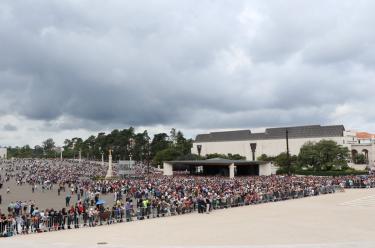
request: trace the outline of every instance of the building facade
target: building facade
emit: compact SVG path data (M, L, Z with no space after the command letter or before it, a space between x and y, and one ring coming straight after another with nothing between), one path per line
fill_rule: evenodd
M255 160L263 154L270 156L276 156L283 152L286 152L287 148L286 136L288 135L290 155L298 155L301 147L308 142L318 142L322 140L331 140L340 145L348 147L354 157L355 154L361 153L366 156L369 165L374 166L375 160L375 137L361 135L362 133L350 131L346 131L343 125L334 125L328 126L312 125L310 126L298 126L292 127L270 128L266 129L264 133L253 133L249 130L230 131L220 132L213 132L206 134L201 134L197 135L192 148L192 153L204 156L212 153L226 154L230 153L243 155L249 160Z
M363 154L368 162L369 165L374 166L375 166L375 135L364 132L347 131L344 135L345 135L347 141L347 145L351 152L351 156L353 157L359 154Z

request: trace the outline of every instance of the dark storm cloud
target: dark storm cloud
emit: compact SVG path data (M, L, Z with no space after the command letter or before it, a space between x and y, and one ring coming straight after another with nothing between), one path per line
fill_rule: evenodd
M177 125L186 128L214 128L272 126L294 124L326 123L350 121L352 117L346 113L336 114L338 107L347 104L366 106L373 104L375 33L372 26L375 20L371 11L375 6L373 1L281 1L105 1L45 1L37 0L29 1L5 0L0 3L0 80L2 105L0 113L19 115L30 119L57 122L51 126L64 129L106 127L117 124L142 126ZM374 121L373 114L362 120L366 123Z
M8 124L4 125L3 129L6 131L17 131L18 128L15 126L11 124Z

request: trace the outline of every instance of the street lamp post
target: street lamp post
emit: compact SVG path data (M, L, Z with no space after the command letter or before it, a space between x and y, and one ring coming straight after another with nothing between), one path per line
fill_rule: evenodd
M132 150L134 145L134 141L131 137L129 140L129 144L127 146L127 150L129 154L129 168L133 167L132 166Z
M88 147L89 148L87 152L87 160L89 161L90 160L90 156L91 146L90 144Z
M252 160L255 161L255 153L257 145L257 143L251 143L250 146L252 153Z
M104 167L104 150L103 152L102 147L99 147L99 151L101 154L101 166Z
M286 130L286 140L287 156L287 167L289 177L291 174L291 167L290 169L291 165L290 159L289 148L289 132L287 128Z
M149 140L147 148L147 173L149 176L150 172L150 168L151 152L151 145Z
M201 155L202 145L197 145L198 156L200 157Z

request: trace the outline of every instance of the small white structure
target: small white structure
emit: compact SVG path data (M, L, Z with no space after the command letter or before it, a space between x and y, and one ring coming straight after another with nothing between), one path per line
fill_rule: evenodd
M0 146L0 159L7 159L7 148L3 147L5 148L1 148Z

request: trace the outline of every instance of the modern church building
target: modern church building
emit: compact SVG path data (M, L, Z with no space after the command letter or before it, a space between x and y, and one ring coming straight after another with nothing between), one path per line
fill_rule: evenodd
M328 126L314 125L302 126L271 128L267 128L263 133L253 133L249 130L230 131L218 132L213 132L206 134L201 134L197 135L192 148L192 153L203 155L216 153L223 154L239 154L246 157L247 160L255 160L263 154L270 156L275 156L287 150L286 143L286 137L288 133L289 145L289 150L292 155L298 155L301 147L308 142L318 142L322 140L333 140L338 144L348 147L352 155L361 153L365 155L371 167L375 165L375 135L361 132L346 131L343 125L332 125Z

